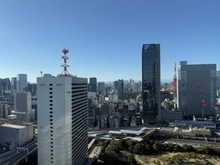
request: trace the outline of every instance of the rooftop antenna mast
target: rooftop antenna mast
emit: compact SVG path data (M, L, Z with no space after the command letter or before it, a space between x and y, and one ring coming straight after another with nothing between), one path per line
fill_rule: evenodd
M43 72L41 71L40 70L41 76L42 77Z
M72 77L71 73L70 75L68 71L67 72L67 67L69 67L69 65L67 65L67 60L69 59L66 54L70 51L69 50L64 48L62 51L64 55L63 54L62 59L64 59L64 64L60 66L64 68L64 69L62 73L63 74L61 74L57 76L64 77Z

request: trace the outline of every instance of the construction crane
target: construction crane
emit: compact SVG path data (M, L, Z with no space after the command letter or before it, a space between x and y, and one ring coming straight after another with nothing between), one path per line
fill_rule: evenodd
M201 101L202 111L202 120L204 117L204 107L206 106L206 102L203 98L203 97L200 86L198 86L198 88L200 95L201 99L202 103Z

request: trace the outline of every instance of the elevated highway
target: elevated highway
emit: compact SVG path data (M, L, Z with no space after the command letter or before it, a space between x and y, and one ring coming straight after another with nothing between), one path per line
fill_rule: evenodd
M18 148L11 151L9 155L5 154L3 158L2 156L0 160L0 165L14 165L19 164L19 162L25 159L27 162L27 157L35 151L37 150L37 142L36 140L28 144L23 147L16 147Z

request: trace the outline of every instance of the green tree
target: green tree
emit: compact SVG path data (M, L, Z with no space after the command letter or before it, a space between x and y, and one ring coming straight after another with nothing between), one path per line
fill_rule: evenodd
M180 146L181 145L175 144L173 148L174 151L177 152L182 152L183 150L184 149Z
M128 158L128 162L132 165L136 165L136 160L134 154L129 154Z
M130 145L128 149L129 152L133 153L134 152L133 149L134 151L134 146L132 145Z
M134 147L133 151L135 152L133 153L139 154L143 154L141 155L145 154L146 149L145 151L145 145L141 143L137 143Z
M161 151L162 146L161 142L155 142L153 145L153 149L158 152Z
M184 152L195 152L196 151L195 148L190 145L184 144L183 147L182 147Z
M113 151L117 153L119 153L119 150L117 146L116 145L112 145L110 144L106 147L105 151L106 153L109 152Z
M125 139L120 139L118 143L118 148L121 150L127 150L127 144Z
M147 155L148 154L152 153L154 151L153 147L149 144L146 144L145 147Z
M206 146L201 146L203 147L198 147L196 148L196 152L201 153L207 154L211 154L212 153L212 149L210 147Z

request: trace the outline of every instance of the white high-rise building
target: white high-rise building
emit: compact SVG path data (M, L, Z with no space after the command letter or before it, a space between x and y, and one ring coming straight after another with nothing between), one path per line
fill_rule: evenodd
M52 164L61 165L71 165L69 164L78 165L85 164L87 158L88 144L88 137L87 114L88 109L87 90L88 84L86 78L77 78L65 73L66 74L59 75L59 77L46 76L37 78L37 87L38 91L37 98L38 113L37 111L38 125L38 165L48 165Z
M25 91L24 90L27 86L27 74L18 74L17 77L17 91L21 92Z

